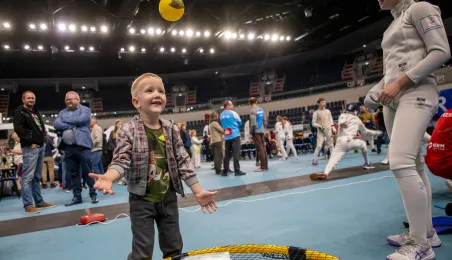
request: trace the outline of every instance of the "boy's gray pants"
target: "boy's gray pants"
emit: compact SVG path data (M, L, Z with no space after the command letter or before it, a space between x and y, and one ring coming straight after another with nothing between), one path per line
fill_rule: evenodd
M177 196L174 191L170 191L162 202L155 203L144 200L140 195L129 194L130 214L132 232L133 236L132 247L132 252L128 255L128 260L151 260L153 255L155 233L154 228L154 223L158 224L157 225L160 248L163 254L163 258L181 256L183 244L179 226L179 213L178 209Z

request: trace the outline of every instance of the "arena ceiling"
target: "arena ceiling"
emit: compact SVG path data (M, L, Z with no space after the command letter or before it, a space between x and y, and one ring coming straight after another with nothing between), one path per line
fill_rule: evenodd
M66 77L129 76L145 71L153 71L159 73L179 72L226 66L266 60L292 54L313 52L340 40L343 44L326 52L325 56L339 55L363 46L379 38L391 20L389 12L380 11L377 0L185 0L185 13L182 19L174 23L163 20L158 11L159 0L1 0L0 8L0 78L41 77ZM430 0L441 7L444 20L452 15L451 0ZM369 28L363 33L363 28Z

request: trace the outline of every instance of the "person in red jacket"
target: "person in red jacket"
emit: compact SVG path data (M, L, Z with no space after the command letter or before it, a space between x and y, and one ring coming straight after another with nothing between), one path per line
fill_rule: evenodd
M425 158L425 162L430 171L435 175L446 179L446 181L450 191L452 192L452 109L449 109L448 111L442 114L437 123L433 132L429 143L427 147L427 154Z

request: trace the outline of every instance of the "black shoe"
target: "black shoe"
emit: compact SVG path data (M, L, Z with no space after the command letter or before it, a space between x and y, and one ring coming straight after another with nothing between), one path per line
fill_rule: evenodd
M42 189L47 189L48 188L47 184L42 184Z
M241 171L237 171L239 172L235 172L235 176L241 176L246 175L246 173Z
M95 204L99 202L99 198L98 200L97 195L93 195L92 197L91 195L91 200L92 204Z
M83 202L81 198L73 198L72 201L64 205L67 206L71 206L79 204L82 204Z
M377 150L376 149L372 149L372 152L377 152Z
M221 175L225 177L229 176L228 175L228 172L224 172L224 170Z
M54 188L58 186L54 183L53 182L50 186L50 188Z

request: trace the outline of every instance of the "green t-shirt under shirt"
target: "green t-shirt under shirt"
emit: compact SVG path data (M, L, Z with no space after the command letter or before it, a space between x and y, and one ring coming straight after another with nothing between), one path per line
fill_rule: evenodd
M154 173L155 171L155 177L147 184L146 193L144 199L151 202L158 203L164 200L170 189L170 176L168 170L166 159L166 146L165 139L162 128L158 129L159 130L150 129L145 126L146 135L148 139L149 147L152 152L150 152L149 162L149 166Z

